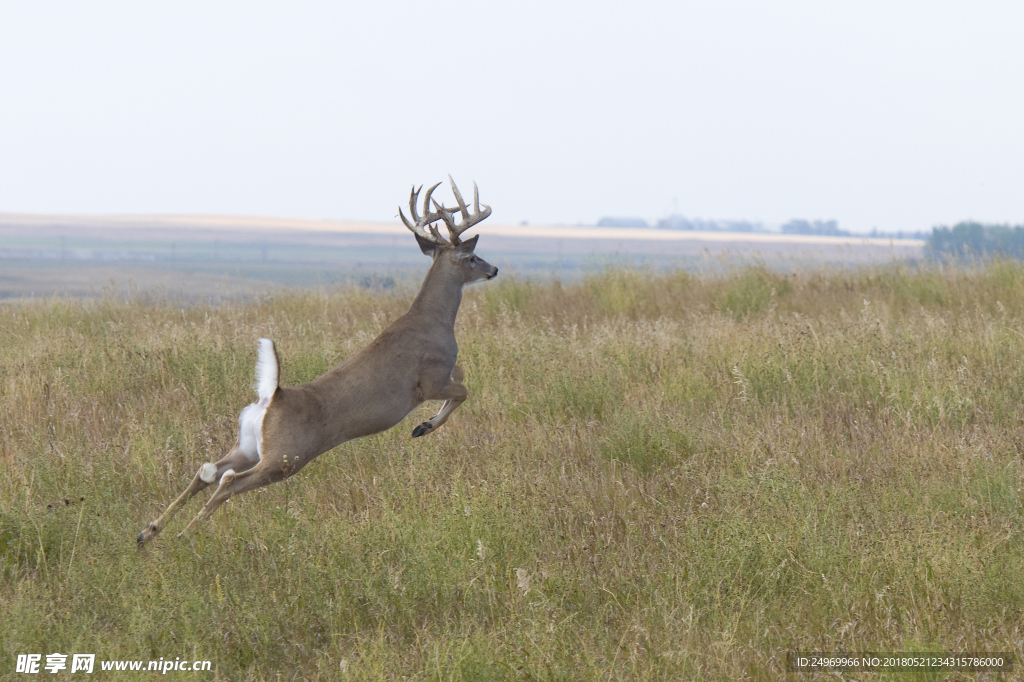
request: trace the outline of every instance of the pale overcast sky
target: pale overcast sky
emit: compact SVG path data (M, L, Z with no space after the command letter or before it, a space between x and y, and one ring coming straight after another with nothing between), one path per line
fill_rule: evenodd
M847 230L918 230L967 218L1024 224L1024 2L875 1L555 2L216 2L11 2L0 0L0 212L219 213L390 221L413 183L433 183L450 173L468 189L475 178L502 223L592 223L606 215L657 218L676 210L688 217L759 220L774 225L793 218L835 219Z

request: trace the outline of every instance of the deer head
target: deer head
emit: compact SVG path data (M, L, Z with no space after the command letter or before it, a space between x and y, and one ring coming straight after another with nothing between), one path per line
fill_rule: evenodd
M408 220L400 207L399 212L403 222L414 234L422 252L432 257L436 264L440 261L455 268L462 273L464 283L493 278L499 270L473 253L478 239L479 234L463 242L459 236L468 229L487 218L491 213L492 208L484 204L481 210L477 186L474 181L473 210L471 214L450 174L449 180L458 205L457 209L449 209L432 198L432 193L442 183L437 183L428 189L423 199L422 216L418 213L416 205L422 188L413 187L409 201L409 208L412 221ZM450 241L442 237L435 224L439 220L444 222L449 234ZM456 223L456 210L461 218L461 222ZM430 211L432 203L434 210Z

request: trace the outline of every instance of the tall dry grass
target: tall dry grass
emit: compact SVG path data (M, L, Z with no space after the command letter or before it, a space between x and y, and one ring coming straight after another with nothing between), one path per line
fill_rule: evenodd
M0 308L0 458L0 640L4 654L0 675L13 674L16 653L93 652L100 658L200 658L214 661L217 679L773 679L783 676L786 651L1024 651L1022 520L1024 268L997 262L981 269L909 271L898 267L779 276L755 267L719 279L613 270L571 286L499 280L468 291L457 329L471 397L439 433L413 441L408 437L428 407L388 433L340 446L286 482L230 500L212 519L180 540L173 537L202 504L196 499L146 551L136 551L134 535L182 490L203 461L219 458L231 445L238 410L248 402L257 337L277 340L286 384L308 381L358 349L406 309L412 293L294 293L252 304L211 308L117 300L51 302Z

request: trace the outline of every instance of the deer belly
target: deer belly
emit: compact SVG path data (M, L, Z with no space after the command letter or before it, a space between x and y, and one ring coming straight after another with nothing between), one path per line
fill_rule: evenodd
M409 400L409 396L386 396L368 396L366 400L355 409L342 417L347 435L349 439L359 438L388 430L402 421L422 401L414 402Z

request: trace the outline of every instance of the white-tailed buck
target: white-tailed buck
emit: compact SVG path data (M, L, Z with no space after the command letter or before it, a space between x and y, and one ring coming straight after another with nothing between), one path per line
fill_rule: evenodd
M198 520L208 517L230 497L292 476L319 455L347 441L384 431L399 423L425 400L445 400L437 415L415 427L411 435L418 438L439 428L467 397L462 371L456 364L458 349L453 329L465 284L495 277L499 270L473 254L478 236L462 241L459 235L491 214L491 208L480 205L475 184L472 214L452 180L451 185L458 207L450 210L430 199L438 184L428 189L423 201L423 216L417 214L418 189L412 189L409 202L411 221L399 209L403 222L413 232L422 251L434 260L411 307L366 348L308 384L290 387L279 386L280 362L273 341L260 338L256 368L257 401L244 408L239 417L239 433L235 445L219 462L202 464L187 489L159 517L136 536L141 544L159 534L169 519L194 495L217 481L216 491L185 530ZM443 220L451 239L443 239L434 223Z

